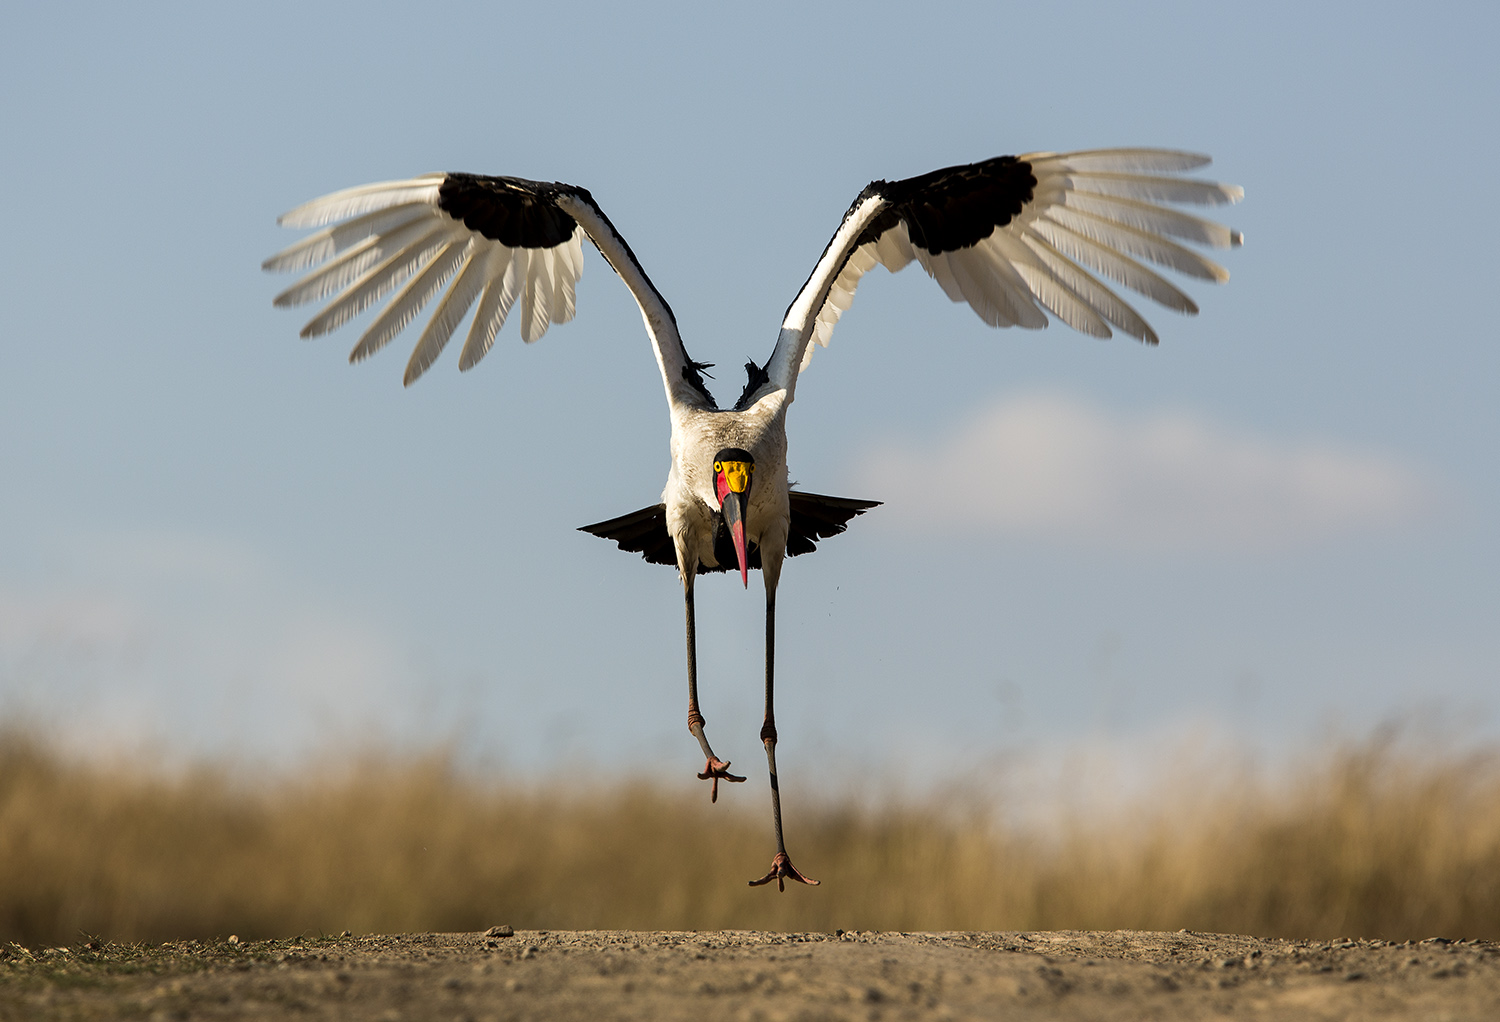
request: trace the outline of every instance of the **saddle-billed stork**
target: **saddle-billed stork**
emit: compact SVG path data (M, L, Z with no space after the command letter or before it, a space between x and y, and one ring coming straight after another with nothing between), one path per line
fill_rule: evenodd
M879 263L894 272L916 260L954 302L965 302L992 327L1045 328L1049 313L1085 335L1110 337L1113 327L1154 346L1159 338L1146 321L1100 278L1107 278L1181 313L1196 313L1195 302L1147 263L1219 283L1228 271L1175 239L1220 249L1242 244L1241 233L1163 204L1226 204L1241 199L1242 189L1179 175L1210 162L1207 157L1179 151L1134 148L1004 156L893 182L875 181L859 193L785 315L774 350L764 364L747 363L748 382L732 408L720 409L704 384L704 369L688 355L671 310L630 248L589 192L574 185L460 173L440 173L346 189L306 203L279 218L285 227L321 229L264 262L267 271L311 270L273 300L280 307L333 298L301 331L304 338L330 332L400 288L369 325L349 356L358 362L385 346L440 294L404 371L407 385L428 369L473 307L458 367L467 371L489 351L508 314L519 303L521 338L530 343L573 316L586 236L628 287L640 307L663 379L671 420L671 466L660 503L583 529L679 571L685 599L689 730L699 743L714 801L719 780L740 782L708 744L698 700L693 584L699 574L736 569L747 587L749 569L760 568L765 584L765 714L761 736L767 757L777 849L769 873L751 883L816 882L794 868L783 838L775 754L774 681L775 598L784 558L808 552L877 502L799 492L788 488L785 419L816 342L824 346L864 274Z

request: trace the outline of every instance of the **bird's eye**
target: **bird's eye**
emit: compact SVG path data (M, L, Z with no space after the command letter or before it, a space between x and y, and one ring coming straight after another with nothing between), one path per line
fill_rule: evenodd
M747 472L752 473L755 468L754 463L747 465Z
M723 467L722 462L715 461L713 467L716 473L723 471Z

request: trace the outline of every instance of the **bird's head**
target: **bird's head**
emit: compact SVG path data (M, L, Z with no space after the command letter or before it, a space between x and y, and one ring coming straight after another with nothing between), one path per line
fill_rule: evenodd
M715 491L724 520L733 540L743 584L748 588L747 545L744 520L754 473L754 458L747 451L737 448L727 448L718 452L714 459Z

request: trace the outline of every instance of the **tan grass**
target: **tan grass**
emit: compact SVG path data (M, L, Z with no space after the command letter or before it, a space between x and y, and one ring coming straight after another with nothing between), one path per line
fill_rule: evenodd
M22 735L0 735L0 938L29 943L72 941L83 932L121 939L480 929L499 922L527 928L1012 929L1190 929L1295 937L1500 937L1500 764L1493 755L1419 756L1380 739L1348 746L1279 784L1238 777L1166 790L1112 813L1075 813L1058 825L1019 827L943 806L827 807L790 820L797 863L825 882L817 890L749 890L744 881L763 872L774 847L749 784L711 808L702 791L586 781L512 786L454 770L444 755L403 762L368 762L337 777L313 772L254 792L209 768L176 775L144 768L103 767L69 759Z

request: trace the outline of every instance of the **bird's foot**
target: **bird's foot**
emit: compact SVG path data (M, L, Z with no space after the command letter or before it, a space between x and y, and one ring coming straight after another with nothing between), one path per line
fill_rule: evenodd
M744 782L746 777L728 773L729 761L719 761L716 757L709 757L706 762L704 771L695 775L701 780L712 780L711 802L717 802L718 781L722 779L731 782Z
M784 892L784 883L787 878L813 887L819 885L820 881L807 877L799 872L793 865L787 853L779 851L774 858L771 869L765 876L757 880L748 881L749 886L758 886L766 884L774 879L778 884L778 889Z

